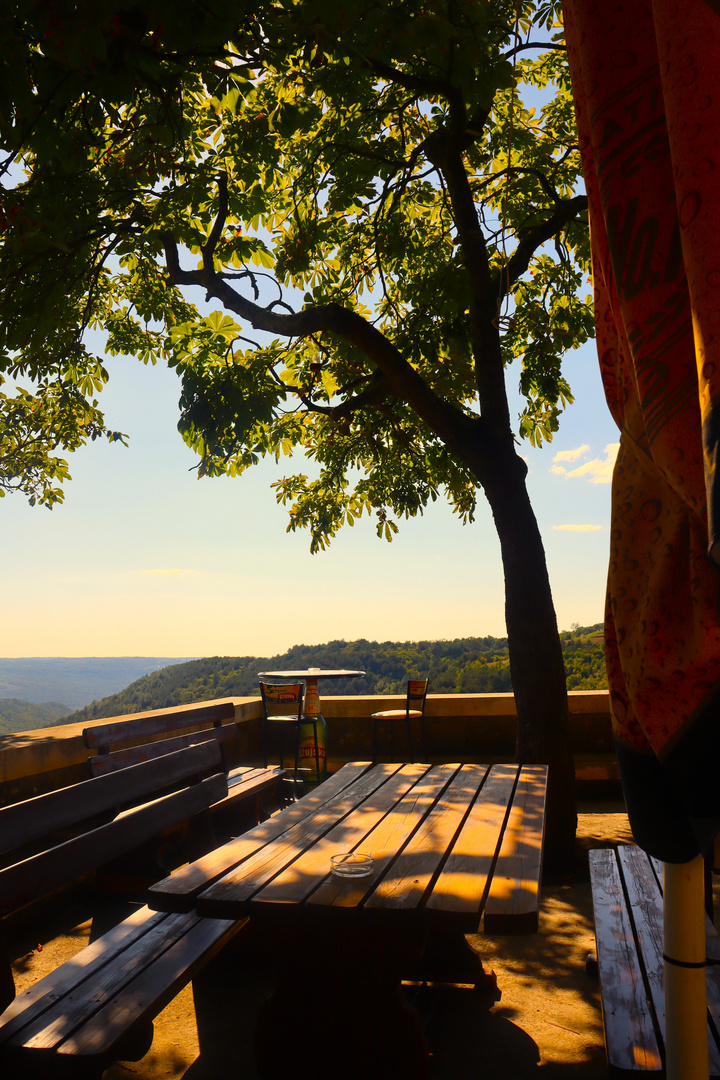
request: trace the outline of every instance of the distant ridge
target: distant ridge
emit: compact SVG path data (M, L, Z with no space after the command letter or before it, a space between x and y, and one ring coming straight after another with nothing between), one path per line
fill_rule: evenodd
M506 638L483 637L436 641L404 642L335 641L313 646L299 645L272 657L215 657L174 664L148 674L129 685L123 691L92 703L62 721L72 723L162 708L213 698L257 695L259 672L263 670L318 667L322 668L364 670L366 677L321 684L321 695L364 695L404 693L408 678L429 676L431 693L509 692L512 688ZM561 634L569 689L601 689L607 687L602 640L602 623L591 627L576 627Z
M0 658L0 698L13 698L32 703L57 702L66 703L70 711L119 691L144 675L173 664L182 663L190 658L144 657L87 657L83 658L45 657Z

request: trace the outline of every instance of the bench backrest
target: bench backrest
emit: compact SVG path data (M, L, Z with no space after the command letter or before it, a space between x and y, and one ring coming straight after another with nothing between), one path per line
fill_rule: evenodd
M226 720L234 720L235 708L232 701L225 701L182 710L169 710L165 712L128 719L119 719L100 725L94 725L83 730L83 740L86 747L104 754L121 744L135 742L140 739L166 735L171 732L181 732L196 729L203 724L210 723L218 727Z
M0 869L0 916L81 876L199 813L227 795L227 779L223 771L199 780L200 776L220 767L221 751L217 742L206 742L176 752L13 805L0 810L0 831L6 852L48 836L59 828L91 819L97 814L165 791L169 785L185 781L191 783L181 789L124 812L108 823Z
M222 748L224 770L228 771L224 745L238 738L238 725L232 724L212 728L182 736L146 743L96 755L88 759L88 765L91 776L101 776L132 765L158 758L186 747L209 741L217 742Z
M212 742L180 750L163 758L145 762L38 796L0 809L0 853L11 851L63 829L157 794L180 782L222 770L222 757L219 744Z

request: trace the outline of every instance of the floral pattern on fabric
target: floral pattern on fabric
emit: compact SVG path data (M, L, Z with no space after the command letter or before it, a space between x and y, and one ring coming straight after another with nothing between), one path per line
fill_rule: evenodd
M639 752L668 753L720 685L720 635L717 568L720 558L720 486L717 468L720 419L720 18L704 1L630 0L606 4L565 0L565 26L590 216L598 351L607 401L621 432L620 451L615 465L606 618L606 654L615 737Z

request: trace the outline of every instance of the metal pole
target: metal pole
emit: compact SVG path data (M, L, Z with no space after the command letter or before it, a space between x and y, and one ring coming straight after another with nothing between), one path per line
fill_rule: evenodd
M681 864L664 864L664 923L666 1042L666 1080L708 1080L709 1070L707 1004L706 943L704 893L704 862L701 855L690 862ZM672 963L667 958L681 963Z

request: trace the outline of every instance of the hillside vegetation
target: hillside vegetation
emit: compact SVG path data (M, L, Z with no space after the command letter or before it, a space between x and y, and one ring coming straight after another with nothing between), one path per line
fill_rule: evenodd
M29 730L57 724L72 711L67 705L56 702L33 703L14 698L0 699L0 735Z
M408 678L429 677L431 693L511 692L507 638L484 637L437 641L403 642L336 641L321 645L296 645L285 653L271 657L213 657L172 665L136 680L123 691L90 704L66 719L71 723L173 706L215 698L257 695L259 671L314 667L366 671L366 677L321 683L321 695L367 695L404 693ZM601 689L607 687L602 642L602 624L591 627L575 627L561 635L569 689Z

